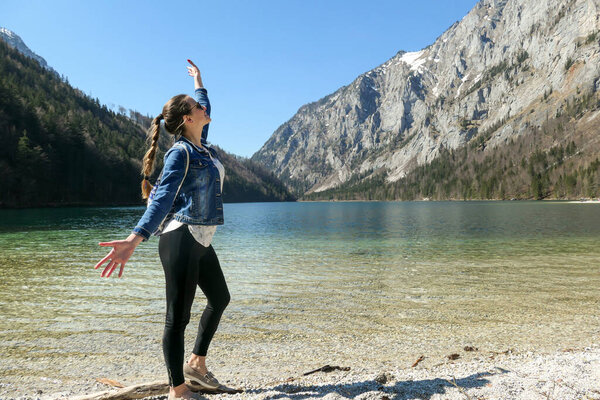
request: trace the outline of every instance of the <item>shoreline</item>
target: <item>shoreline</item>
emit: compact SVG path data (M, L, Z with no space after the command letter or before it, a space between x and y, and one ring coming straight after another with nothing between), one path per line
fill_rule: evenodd
M496 352L473 350L473 359L461 358L453 361L447 357L429 361L440 361L427 367L418 364L414 367L387 367L352 366L349 371L316 372L308 376L294 375L292 381L289 375L272 370L276 365L262 367L265 371L257 370L257 377L250 377L234 382L227 379L220 379L224 385L243 388L245 392L238 394L205 394L206 399L300 399L313 398L340 399L354 398L367 399L465 399L510 399L515 398L538 399L567 399L573 398L600 399L600 344L576 349L560 349L553 352L515 352L511 350ZM65 399L111 390L111 387L97 382L86 389L82 387L72 387L62 392L40 393L32 383L19 385L23 392L12 398L5 383L0 384L0 397L4 399ZM147 400L166 400L166 395L144 397ZM228 371L220 371L223 377L229 376Z
M362 200L358 199L350 200L339 199L321 200L304 200L300 199L285 201L232 202L224 202L224 204L241 204L264 203L343 203L359 202L361 203L372 202L388 202L392 203L427 202L435 203L444 202L546 202L569 203L585 203L600 204L600 198L585 198L571 199L567 198L561 199L545 199L537 200L532 198L526 199L522 198L502 199L443 199L439 200L424 198L423 199L403 200ZM146 207L145 203L141 202L136 204L128 203L99 204L93 203L67 203L63 204L55 203L41 205L25 206L7 206L0 204L0 210L16 211L39 210L50 210L63 208L68 209L73 209L80 208L84 209L95 208L123 208Z
M578 199L543 199L539 200L533 199L519 199L515 198L511 199L444 199L438 200L426 198L421 199L407 200L361 200L357 199L351 200L339 200L335 199L325 200L295 200L299 203L316 203L320 202L327 203L349 203L356 202L360 203L375 202L405 203L416 202L443 203L441 202L520 202L545 202L568 203L589 203L600 204L600 198Z

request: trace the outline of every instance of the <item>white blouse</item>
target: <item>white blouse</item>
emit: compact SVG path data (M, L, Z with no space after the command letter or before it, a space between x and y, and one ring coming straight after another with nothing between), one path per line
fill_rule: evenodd
M187 225L190 232L194 237L198 243L205 247L209 246L216 231L218 225ZM219 171L221 188L221 192L222 192L225 173L223 166L217 158L213 158L209 151L208 153L211 159ZM185 224L183 223L172 219L167 222L164 230L162 232L163 234L176 229Z

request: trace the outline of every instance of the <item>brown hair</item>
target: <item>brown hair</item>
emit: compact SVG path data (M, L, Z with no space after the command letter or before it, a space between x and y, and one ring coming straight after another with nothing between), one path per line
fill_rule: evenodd
M152 122L151 126L148 131L148 136L150 143L150 148L146 153L143 159L142 175L144 176L141 185L143 199L147 199L152 189L152 185L149 180L154 168L154 164L160 132L160 121L164 119L164 125L167 132L177 137L183 134L184 128L184 124L183 117L191 113L192 108L186 100L188 96L184 94L180 94L173 97L163 106L162 113L157 116Z

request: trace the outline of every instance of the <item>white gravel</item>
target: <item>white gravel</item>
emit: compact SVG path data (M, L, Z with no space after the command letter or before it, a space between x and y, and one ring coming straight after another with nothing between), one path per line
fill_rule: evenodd
M415 368L390 368L383 370L355 367L348 371L318 372L308 376L298 376L293 381L285 382L290 376L283 374L277 379L272 379L277 373L277 361L268 367L270 372L268 378L235 381L235 386L245 389L244 393L232 395L206 395L210 399L293 399L300 400L308 398L333 399L430 399L600 399L600 345L580 349L569 349L547 354L505 352L500 354L481 351L467 353L462 351L459 359L452 361L445 359L432 360L427 358ZM36 399L54 399L106 390L102 385L98 384L94 387L76 388L60 393L30 393L20 396L1 398ZM10 392L10 388L0 383L3 394ZM26 392L26 387L21 386L19 392ZM153 399L166 399L165 395ZM439 361L436 365L431 361Z
M314 397L332 399L347 398L368 399L442 399L600 399L600 346L574 351L563 351L552 354L537 354L529 353L519 354L481 355L480 359L467 362L449 361L430 368L409 368L386 371L353 370L349 372L321 373L289 383L263 388L258 385L249 385L246 393L233 396L213 396L213 398L242 399L302 399L308 397ZM383 377L388 381L383 384L377 383L375 379Z

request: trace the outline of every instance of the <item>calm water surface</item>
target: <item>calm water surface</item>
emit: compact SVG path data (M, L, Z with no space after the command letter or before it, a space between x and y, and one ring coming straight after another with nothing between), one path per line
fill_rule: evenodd
M356 359L368 364L410 363L420 354L448 354L470 344L490 351L555 349L590 345L600 338L600 205L551 202L440 202L358 203L265 203L225 205L226 224L219 228L213 242L233 298L224 316L211 351L222 359L237 359L249 367L274 356L292 362L300 358L317 366ZM0 341L2 345L1 382L32 373L36 368L54 380L77 376L69 366L83 358L98 365L98 375L140 358L152 367L150 373L162 373L160 342L164 317L164 277L157 253L157 238L140 245L125 269L124 278L101 279L93 265L107 253L97 242L125 238L145 209L131 208L78 208L0 211ZM187 339L190 343L204 300L200 293Z

